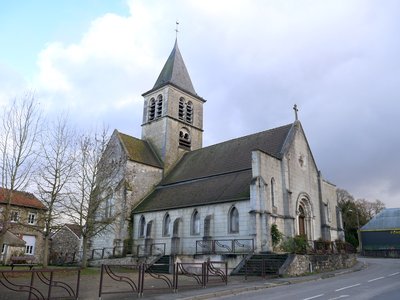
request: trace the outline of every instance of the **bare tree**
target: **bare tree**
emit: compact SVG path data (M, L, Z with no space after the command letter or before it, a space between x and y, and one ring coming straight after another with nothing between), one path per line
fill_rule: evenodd
M1 189L2 197L5 201L5 208L2 212L0 227L0 249L2 248L4 235L10 227L10 213L11 203L14 191L25 189L28 184L31 177L36 158L37 153L35 149L37 142L40 125L41 116L38 105L32 92L29 92L19 99L14 99L10 106L3 111L1 116L0 133L0 160L1 182Z
M339 207L342 213L345 232L345 236L346 240L356 246L358 246L358 230L370 220L378 213L385 208L385 204L382 201L378 200L371 202L365 199L359 199L355 200L353 196L347 191L342 189L337 189L338 203Z
M105 186L99 184L100 180L99 162L106 148L109 137L105 129L100 134L88 135L84 135L79 138L77 154L77 162L76 166L75 181L73 185L73 189L70 194L70 198L66 206L66 211L72 222L80 227L83 241L82 267L87 267L87 259L88 245L91 238L98 234L100 234L114 221L116 216L103 216L99 213L105 205L105 203L109 196L106 191Z
M44 242L43 265L47 268L49 256L49 240L51 235L54 231L59 226L58 222L62 219L61 211L62 203L65 201L67 194L66 186L71 182L73 174L75 162L73 143L74 134L67 124L67 117L63 116L58 118L55 122L51 122L41 136L40 151L40 164L37 175L35 179L37 185L38 195L47 208L46 214L44 216L45 231L44 232Z

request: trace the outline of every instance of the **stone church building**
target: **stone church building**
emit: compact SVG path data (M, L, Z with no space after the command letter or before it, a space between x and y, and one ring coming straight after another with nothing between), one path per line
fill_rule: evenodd
M154 245L165 245L165 254L193 255L205 248L218 246L233 251L232 247L241 248L252 248L255 252L272 251L271 227L274 223L285 236L306 235L309 242L321 238L328 240L344 239L340 212L337 205L336 187L324 179L318 169L301 124L297 117L293 123L206 147L202 147L203 124L203 105L207 102L196 93L176 42L173 49L152 89L143 94L144 100L142 135L141 140L114 130L101 163L102 175L106 201L99 216L104 218L115 217L115 221L104 234L98 236L91 241L91 248L98 248L128 245L135 254L152 252ZM216 245L210 241L219 241Z

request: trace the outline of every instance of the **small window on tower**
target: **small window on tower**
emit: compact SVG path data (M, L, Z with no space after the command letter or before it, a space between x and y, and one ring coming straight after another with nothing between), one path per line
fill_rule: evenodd
M188 148L190 149L191 145L191 140L189 131L185 128L183 128L180 130L179 137L179 145L183 147Z
M184 118L184 110L185 102L184 98L180 98L179 103L178 118L181 120L185 119Z
M159 95L157 98L157 106L156 111L157 109L156 117L158 118L162 116L163 103L163 99L162 95Z
M192 102L189 101L186 106L186 122L187 122L191 124L193 121L193 107Z
M150 121L154 120L155 116L155 99L153 98L151 98L149 105L149 113L148 120Z

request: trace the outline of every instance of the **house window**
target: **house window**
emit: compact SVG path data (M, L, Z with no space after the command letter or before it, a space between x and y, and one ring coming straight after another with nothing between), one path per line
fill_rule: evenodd
M145 231L146 222L144 216L141 216L139 223L139 237L144 237Z
M22 239L26 242L25 247L25 254L30 255L34 255L35 251L35 249L36 237L34 236L27 235L23 235Z
M170 234L170 226L171 220L169 214L167 213L164 218L163 225L163 236L169 236Z
M157 105L156 109L157 111L156 116L157 118L161 117L162 113L163 105L163 99L162 95L159 95L157 98Z
M188 148L190 149L191 145L191 140L189 131L185 128L183 128L180 130L179 137L179 145L183 147Z
M228 216L229 222L229 233L238 233L239 231L239 213L236 207L232 207L229 212L229 218Z
M28 213L28 224L33 225L37 224L36 223L36 213L30 213L32 212Z
M192 215L191 222L191 234L194 235L199 235L200 233L200 216L197 210L196 209Z
M5 253L6 245L4 242L2 246L1 254L4 254Z
M151 98L149 106L149 113L148 120L150 121L154 120L155 116L155 105L156 107L155 99L153 98Z
M13 211L11 212L10 221L13 222L18 222L19 220L19 212L17 211Z

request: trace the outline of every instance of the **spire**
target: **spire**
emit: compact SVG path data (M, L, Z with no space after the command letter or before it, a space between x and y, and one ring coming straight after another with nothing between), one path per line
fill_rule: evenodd
M176 38L174 47L163 68L155 84L152 89L153 90L157 89L167 84L171 84L181 89L194 95L197 95L192 84L190 77L185 65L177 44L177 40Z

